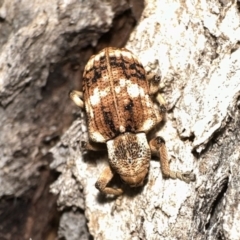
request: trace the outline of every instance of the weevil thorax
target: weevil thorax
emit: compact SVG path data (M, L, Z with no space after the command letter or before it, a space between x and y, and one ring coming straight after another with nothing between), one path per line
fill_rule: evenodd
M108 154L110 166L119 174L123 181L133 187L139 186L143 184L144 179L145 179L149 169L149 163L151 155L150 148L147 141L145 133L139 133L135 134L131 133L124 133L112 140L107 141Z

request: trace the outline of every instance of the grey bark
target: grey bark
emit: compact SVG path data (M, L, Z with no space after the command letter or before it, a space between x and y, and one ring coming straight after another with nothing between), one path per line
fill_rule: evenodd
M83 215L77 209L84 210L89 232L96 239L240 239L239 222L240 217L239 204L240 180L238 175L240 154L239 148L240 136L239 132L240 90L240 14L238 1L197 0L193 1L145 0L145 7L139 22L126 44L127 48L134 52L142 62L148 72L156 72L162 76L161 91L167 102L168 111L166 121L154 134L163 136L166 141L172 169L185 171L190 169L197 175L197 182L189 184L176 180L163 179L158 161L151 161L150 171L148 181L141 191L129 189L125 195L116 199L102 197L94 186L97 179L107 161L107 154L91 154L83 155L79 148L79 141L87 138L85 114L76 108L67 98L67 94L71 88L81 88L81 76L84 65L92 53L107 45L121 46L126 38L131 25L125 24L123 20L114 25L114 17L130 8L137 19L140 13L134 10L134 2L116 1L71 1L20 1L0 1L0 47L0 132L0 147L1 151L0 170L0 184L1 208L5 196L22 197L31 189L39 184L39 167L49 166L49 148L53 158L51 168L59 172L59 177L51 187L51 192L58 194L58 204L63 213L60 221L59 236L70 240L88 236L84 223ZM25 227L25 238L34 237L29 218ZM30 196L41 201L41 188ZM113 25L114 33L101 38ZM7 234L3 231L1 237L7 239ZM5 219L0 219L1 227ZM77 114L78 119L72 122Z
M55 81L62 81L56 76L51 76L51 71L55 70L53 65L63 59L67 52L74 47L80 49L90 45L94 45L101 34L109 30L114 15L109 4L103 4L99 6L94 5L94 1L72 1L68 3L61 1L49 2L51 1L44 1L40 4L36 1L22 1L19 3L12 1L4 1L2 4L0 14L2 21L2 33L1 56L0 60L1 68L0 76L1 82L0 96L1 104L1 150L2 154L1 161L1 167L9 168L1 172L3 178L0 190L0 196L7 194L14 194L19 195L29 187L21 183L36 171L39 164L29 160L26 155L35 158L40 152L48 151L45 149L39 149L39 144L34 140L36 135L42 140L44 137L56 134L56 128L53 123L49 126L46 122L46 116L39 116L39 102L47 108L48 104L60 105L60 96L51 96L51 92L47 92L47 96L43 96L43 87L47 85L47 81L49 77L55 78ZM11 182L3 177L7 175L9 179L11 174L15 174L20 181ZM25 158L26 163L21 159L15 162L16 157ZM101 16L107 12L109 16L102 19ZM22 168L27 168L23 177L22 173ZM38 123L33 125L34 120ZM13 172L11 168L17 169ZM60 121L59 117L55 120ZM50 98L47 102L46 98ZM34 169L32 165L36 165Z
M240 155L239 150L239 135L240 53L239 45L240 35L240 24L239 3L235 1L167 1L146 0L144 11L138 25L131 35L126 47L135 53L149 72L156 72L162 76L161 89L168 105L168 112L166 121L161 129L157 129L156 133L165 138L171 161L171 168L179 170L191 170L197 175L197 182L189 184L176 180L167 180L162 178L159 163L155 161L151 162L149 178L147 183L141 192L132 189L120 198L111 200L107 198L103 198L95 188L94 183L107 161L107 156L93 157L90 162L75 146L75 133L81 134L81 139L87 138L84 121L75 122L70 130L66 132L62 141L66 143L66 137L69 143L64 153L61 143L52 149L54 157L53 168L62 169L61 179L71 171L77 183L81 186L83 194L78 193L78 201L83 195L84 207L90 233L97 239L240 239L240 232L238 227L240 214L238 197L240 188L238 172ZM52 186L52 191L56 191L57 183ZM66 192L58 190L62 196ZM66 196L64 202L59 201L60 204L68 201Z
M101 38L114 27L118 27L121 33L121 26L127 28L117 44L121 45L125 41L129 31L133 26L135 17L122 18L123 13L130 13L131 6L125 1L90 1L78 0L64 1L60 0L46 1L27 1L1 0L0 6L0 138L0 239L47 239L47 231L51 236L51 225L50 218L54 219L53 212L55 199L54 195L47 194L49 190L49 185L54 176L49 169L49 164L52 159L48 150L57 143L60 137L69 127L78 114L68 99L68 93L71 89L80 87L80 81L84 64L93 52L98 50L97 43L106 44ZM113 39L112 35L108 33L108 41L110 45ZM66 206L72 206L69 196ZM81 202L77 207L84 206ZM79 190L78 184L75 189Z

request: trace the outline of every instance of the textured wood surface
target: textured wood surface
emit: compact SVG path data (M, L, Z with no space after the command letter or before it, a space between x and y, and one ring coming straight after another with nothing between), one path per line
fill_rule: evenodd
M180 181L164 180L157 162L151 161L148 181L142 191L134 191L130 189L123 197L113 200L103 198L93 186L97 176L104 166L107 156L85 156L75 150L68 158L75 159L76 177L82 185L85 199L85 212L90 233L97 239L240 239L238 224L240 215L238 197L240 185L239 173L239 128L240 56L239 42L240 38L240 19L238 2L228 1L165 1L145 0L145 7L139 24L134 31L126 45L141 61L147 72L154 72L162 75L161 84L163 95L166 100L168 110L165 124L159 127L159 134L165 138L171 161L171 167L175 169L183 168L192 170L196 175L197 182L189 184ZM66 135L71 136L70 130ZM57 146L54 151L59 151Z
M94 1L17 1L6 0L0 2L0 149L0 206L0 238L5 239L47 239L49 228L53 223L49 221L54 207L54 199L47 196L48 185L52 178L46 170L51 160L49 153L50 147L54 160L50 166L60 174L51 187L51 191L58 196L58 204L63 213L60 221L59 236L70 240L90 237L84 226L83 211L86 217L89 231L95 239L225 239L240 240L239 221L240 217L239 204L240 180L239 176L240 108L240 51L239 47L240 35L240 20L239 1L217 0L188 0L184 1L172 0L146 0L143 13L135 8L138 1ZM139 58L148 73L154 72L161 75L161 90L167 104L167 116L164 124L158 126L157 131L166 141L172 168L176 170L191 170L196 174L197 182L189 184L176 180L163 180L158 162L151 161L148 181L142 190L128 189L125 195L117 199L104 198L93 185L106 163L107 156L103 154L85 154L80 151L79 140L86 140L86 124L83 113L73 106L67 96L70 89L79 88L83 68L90 56L107 46L123 47L123 43ZM126 44L130 32L136 18L139 22ZM76 115L81 118L71 123ZM124 12L124 17L118 15Z
M61 214L57 214L56 196L49 193L49 186L57 177L55 173L49 170L49 163L53 160L48 150L57 143L62 135L69 127L78 114L68 98L68 93L71 89L80 87L79 79L82 74L85 63L94 52L99 50L95 43L106 47L106 39L110 45L114 39L111 31L119 30L119 40L115 46L120 46L125 42L135 21L131 14L130 5L124 1L104 1L99 5L97 0L87 1L75 0L67 1L57 0L50 1L24 0L20 1L4 0L0 2L0 184L0 239L33 239L38 240L54 238L57 233L56 228ZM83 199L80 186L74 179L70 170L65 176L65 180L61 182L61 176L58 180L61 184L64 194L59 194L59 201L66 202L65 206L83 206ZM60 221L60 223L66 231L63 235L69 235L67 225ZM74 192L72 196L66 192L70 187ZM79 212L78 216L84 218L83 212ZM74 218L74 214L65 215ZM87 226L82 225L85 232ZM64 188L64 182L69 188ZM135 15L140 15L136 10ZM124 27L124 32L120 29Z

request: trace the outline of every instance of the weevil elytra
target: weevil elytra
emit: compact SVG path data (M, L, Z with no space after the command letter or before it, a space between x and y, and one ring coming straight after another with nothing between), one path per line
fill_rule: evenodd
M161 169L164 177L177 178L182 180L188 183L195 180L195 174L188 172L177 172L170 170L164 138L158 136L148 142L146 135L157 123L161 122L166 111L165 102L159 92L159 78L147 76L142 65L132 52L123 48L121 49L110 47L104 49L97 54L92 56L86 65L83 76L83 92L73 91L69 95L75 103L80 107L86 110L88 122L89 142L81 144L87 150L99 150L96 143L105 143L108 151L109 165L104 169L96 183L96 187L103 193L108 194L119 195L123 193L123 189L110 187L108 184L116 172L124 182L132 187L141 186L148 173L151 155L156 155L160 157ZM153 103L155 98L156 104Z

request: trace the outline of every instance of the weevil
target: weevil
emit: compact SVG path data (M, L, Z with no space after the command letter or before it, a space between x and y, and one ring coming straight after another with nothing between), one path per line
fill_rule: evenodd
M160 160L162 173L165 178L178 178L188 183L195 180L195 175L190 172L177 172L170 170L168 157L164 139L158 136L147 142L147 133L163 120L164 115L166 111L165 101L159 92L159 86L160 78L153 75L154 74L147 75L142 64L132 52L124 48L117 48L109 47L102 50L97 54L91 57L85 67L83 75L83 87L82 92L74 90L70 92L71 99L80 107L86 110L88 124L89 142L82 142L83 149L96 151L101 150L96 143L104 143L107 147L109 164L102 172L96 183L96 187L103 193L108 194L119 195L123 193L123 187L115 188L107 185L116 173L119 174L120 178L131 187L142 186L149 170L151 155L157 155Z

